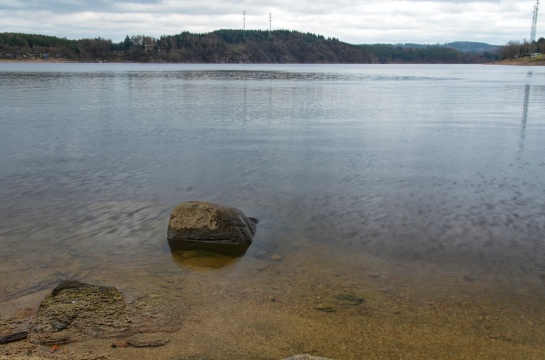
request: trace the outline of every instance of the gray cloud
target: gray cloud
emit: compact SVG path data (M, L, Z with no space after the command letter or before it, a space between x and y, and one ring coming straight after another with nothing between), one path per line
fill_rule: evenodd
M500 44L529 37L534 0L486 0L476 1L444 0L348 1L304 0L295 2L288 0L266 1L203 0L199 1L167 0L1 0L0 5L0 31L41 33L71 38L94 37L98 36L120 41L128 34L145 34L153 36L178 33L183 31L204 32L222 28L242 28L242 12L246 10L246 26L252 29L264 29L268 27L268 14L272 13L274 29L289 29L315 33L338 38L351 43L389 43L410 42L439 43L458 40L479 41ZM543 33L540 20L538 35Z

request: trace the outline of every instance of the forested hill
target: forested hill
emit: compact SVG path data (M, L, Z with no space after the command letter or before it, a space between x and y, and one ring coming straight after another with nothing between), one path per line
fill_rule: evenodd
M125 40L119 43L100 38L93 39L71 40L48 36L12 33L0 33L0 56L7 58L41 57L60 58L73 61L146 62L228 63L372 63L376 60L368 51L360 47L317 35L292 31L276 30L271 33L264 31L220 30L200 35L187 32L155 38L146 36L127 36Z
M474 63L487 63L499 60L500 58L499 52L500 48L489 45L478 50L474 48L470 50L470 43L466 42L457 42L440 45L402 44L397 45L385 44L359 45L364 49L372 53L377 62L386 64L391 63L408 63L451 64ZM453 44L457 45L464 44L464 50L455 47Z
M124 41L117 43L102 38L73 40L43 35L12 33L0 33L0 59L54 59L84 62L148 62L221 63L387 63L391 62L424 63L462 63L491 61L480 54L471 55L451 48L441 52L420 49L402 48L391 45L353 45L319 35L285 30L264 31L256 30L218 30L210 33L200 34L185 32L175 35L166 35L156 38L143 35L126 37Z

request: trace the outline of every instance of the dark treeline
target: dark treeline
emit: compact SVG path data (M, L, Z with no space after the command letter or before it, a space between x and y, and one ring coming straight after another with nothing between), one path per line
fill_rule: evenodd
M512 41L508 42L505 46L503 46L500 52L501 59L514 59L522 57L529 56L536 53L545 53L545 38L541 36L538 40L531 43L527 41Z
M371 45L360 45L365 49L371 53L376 57L377 62L385 64L394 63L424 63L439 64L443 63L453 64L476 63L486 63L495 61L499 59L498 51L484 51L480 52L474 51L461 51L446 45L423 45L411 44L401 45L379 44Z
M63 59L71 61L137 62L236 63L479 63L497 60L498 54L491 52L479 52L461 51L445 46L350 45L335 38L326 38L320 35L284 30L265 31L257 30L218 30L210 33L200 34L185 32L175 35L163 35L158 38L142 35L127 36L123 41L116 43L104 38L71 40L51 36L15 33L0 33L0 58L9 59L30 59L34 58L53 59Z
M334 38L326 38L314 34L283 30L276 30L272 32L256 30L243 31L239 30L220 30L209 33L197 34L185 32L175 35L167 35L156 38L143 35L127 36L120 44L101 38L92 39L70 40L50 36L15 33L0 33L0 58L59 58L73 61L144 62L230 63L371 63L375 61L372 55L360 47L341 42Z

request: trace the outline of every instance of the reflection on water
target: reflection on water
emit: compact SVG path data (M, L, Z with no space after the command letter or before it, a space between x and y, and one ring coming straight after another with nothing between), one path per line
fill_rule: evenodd
M527 84L526 86L525 84L524 100L523 105L523 111L520 136L521 137L520 142L520 151L522 152L524 148L524 141L525 137L526 129L528 114L528 108L530 95L531 85ZM528 77L531 77L533 74L533 72L528 72Z
M222 350L223 341L208 338L215 327L228 325L268 343L275 337L291 351L304 352L314 348L350 359L362 358L364 345L352 354L340 344L390 336L385 327L364 328L379 323L404 326L407 334L423 329L407 309L408 303L425 304L428 323L439 327L446 321L462 335L469 333L462 323L440 317L450 311L429 305L432 297L479 304L495 303L512 309L491 322L478 306L469 308L473 328L494 337L506 323L526 334L539 333L541 325L518 324L520 313L538 312L545 295L545 180L543 107L545 103L544 70L536 69L529 77L521 67L444 66L315 66L93 65L16 65L0 68L0 98L2 105L0 141L0 270L5 275L0 281L0 300L5 305L23 301L65 278L116 286L132 297L142 293L162 294L169 299L182 293L191 299L192 312L223 314L224 325L209 316L186 325ZM169 212L177 203L198 199L233 206L261 220L254 242L243 257L233 258L198 252L171 252L165 239ZM360 305L337 303L343 295L366 299ZM324 336L307 333L315 320L324 325ZM238 317L232 314L242 302L246 312ZM538 347L540 339L516 338ZM482 349L492 348L484 339Z
M526 84L525 89L524 102L523 109L523 113L521 127L521 150L523 149L526 130L527 121L528 115L528 104L531 86Z
M184 251L176 251L172 252L172 258L175 264L183 268L185 268L204 271L221 268L234 265L240 260L241 257L224 255L204 250L188 250Z

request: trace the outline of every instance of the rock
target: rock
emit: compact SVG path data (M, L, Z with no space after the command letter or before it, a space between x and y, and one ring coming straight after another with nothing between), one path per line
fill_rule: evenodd
M125 308L125 302L121 293L114 287L97 286L66 279L60 283L40 304L36 318L32 324L29 338L30 342L45 344L60 344L82 340L92 337L108 337L117 335L123 332L126 323Z
M278 261L283 260L283 257L279 255L275 254L274 254L269 258L273 261Z
M127 341L121 340L111 345L112 348L126 348L130 345L129 344Z
M320 304L315 307L316 310L324 312L336 312L336 310L332 307L325 304Z
M6 343L13 342L21 340L26 339L28 335L28 331L20 331L22 332L18 332L6 335L0 336L0 344L4 344Z
M64 344L96 338L114 338L118 339L138 334L143 337L133 339L135 344L148 344L145 346L159 346L165 333L172 332L179 330L185 309L175 304L170 296L153 294L135 299L127 303L121 292L114 287L99 286L71 280L64 280L49 293L40 304L36 317L32 321L29 328L29 342L45 345ZM158 340L156 335L150 336L160 331L161 335Z
M359 305L364 303L364 298L358 296L353 294L340 294L335 297L336 301L337 304L346 305Z
M170 340L165 338L164 335L158 334L136 334L126 340L129 345L135 347L159 347L167 344Z
M236 255L243 254L251 244L256 231L257 219L245 216L240 210L233 208L211 203L196 201L189 201L178 205L171 211L167 235L169 245L172 251L181 250L208 250Z

